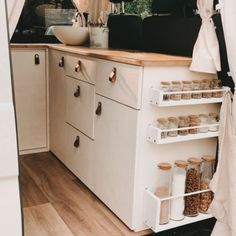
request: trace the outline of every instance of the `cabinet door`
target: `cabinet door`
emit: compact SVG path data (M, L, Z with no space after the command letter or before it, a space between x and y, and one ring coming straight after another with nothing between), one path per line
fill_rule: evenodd
M60 159L64 162L65 158L65 148L66 142L65 144L66 126L66 80L64 68L64 60L63 53L56 51L52 50L50 53L50 93L50 150Z
M130 227L132 227L132 219L134 195L134 181L136 153L137 118L139 111L128 107L98 95L96 95L96 104L101 103L101 109L96 112L98 114L95 119L95 157L96 161L95 180L95 192L100 199L121 219Z
M43 49L12 49L12 58L13 72L15 96L16 107L17 127L18 133L19 147L20 151L33 150L47 147L47 94L46 90L47 86L46 79L46 51Z

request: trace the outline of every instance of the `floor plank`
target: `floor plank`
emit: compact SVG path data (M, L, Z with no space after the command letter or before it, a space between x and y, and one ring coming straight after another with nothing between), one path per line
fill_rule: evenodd
M73 236L73 235L69 229L63 221L50 203L49 203L41 205L32 207L25 208L24 211L25 234L25 236Z
M28 172L24 166L21 166L21 173L20 177L22 198L23 207L30 207L39 205L50 202L48 200L39 188L35 182L30 176Z
M79 236L122 236L145 235L149 232L134 233L127 228L107 207L72 174L50 153L28 155L21 158L21 164L27 172L37 185L40 190L49 201L70 230L74 236Z

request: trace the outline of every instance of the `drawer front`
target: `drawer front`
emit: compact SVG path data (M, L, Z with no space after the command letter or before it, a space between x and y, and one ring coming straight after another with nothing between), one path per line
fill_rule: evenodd
M66 114L67 122L85 134L92 138L94 138L94 117L95 95L95 86L69 77L67 77L67 110Z
M93 161L94 155L94 141L90 139L86 136L80 132L78 131L68 124L67 123L66 134L66 141L67 139L66 148L66 157L65 164L78 178L92 190L94 185L93 182L94 176L93 178L94 172L94 159Z
M67 55L65 61L66 71L66 75L67 75L80 80L94 84L95 84L96 70L96 68L97 62L87 59L74 56Z
M125 64L117 63L106 61L98 61L98 67L96 79L96 93L112 99L121 103L132 107L140 110L141 102L142 80L142 67L139 67Z

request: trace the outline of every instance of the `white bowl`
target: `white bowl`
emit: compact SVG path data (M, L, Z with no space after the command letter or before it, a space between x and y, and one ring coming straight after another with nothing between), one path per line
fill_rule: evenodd
M89 36L89 32L88 27L84 27L66 26L52 26L52 31L58 40L63 43L67 45L82 45L88 41Z

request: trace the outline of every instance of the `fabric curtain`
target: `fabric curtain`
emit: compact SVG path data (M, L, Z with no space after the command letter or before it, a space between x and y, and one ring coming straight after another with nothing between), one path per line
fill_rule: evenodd
M17 25L19 19L25 2L25 0L8 0L6 1L7 5L8 14L9 28L9 34L10 38L11 38Z
M236 176L235 172L236 166L236 92L234 96L227 92L224 99L221 110L221 128L219 140L219 160L218 167L211 184L211 187L214 193L214 200L211 205L211 212L216 217L217 221L211 236L236 236L236 185ZM230 70L230 73L235 83L236 81L236 33L235 29L236 15L236 0L221 0L219 5L222 19L228 57Z
M214 12L213 7L214 0L198 0L197 3L199 13L202 19L202 25L196 42L194 48L193 52L192 63L190 67L190 70L194 71L210 73L215 73L221 69L220 61L220 57L219 46L215 30L213 21L211 18Z
M93 23L97 23L101 11L109 11L110 5L109 0L73 0L76 6L79 11L85 11L87 10L90 14L90 21Z

